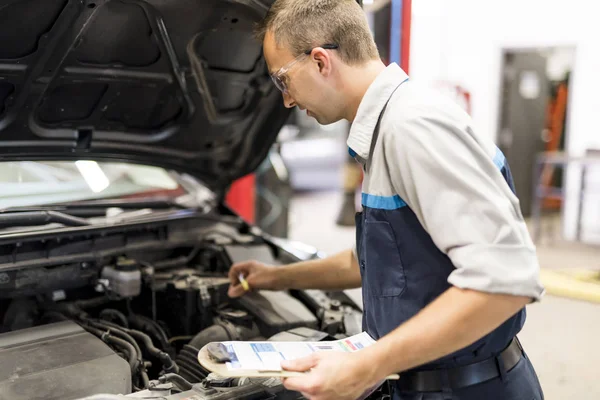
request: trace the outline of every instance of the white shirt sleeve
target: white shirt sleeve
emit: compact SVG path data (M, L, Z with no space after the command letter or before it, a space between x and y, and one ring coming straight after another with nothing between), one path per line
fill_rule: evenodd
M539 301L544 291L539 279L539 266L536 252L520 210L517 197L513 194L497 166L470 129L458 123L457 119L416 109L403 111L404 116L392 118L382 133L383 147L387 165L394 188L415 214L438 248L448 255L456 269L449 275L448 282L454 286L486 292L526 296Z

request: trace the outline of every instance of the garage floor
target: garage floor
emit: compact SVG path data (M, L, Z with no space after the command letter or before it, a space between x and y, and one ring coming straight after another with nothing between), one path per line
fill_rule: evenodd
M567 399L590 400L600 399L600 305L546 295L541 302L528 307L528 320L520 336L522 343L536 367L547 400L562 400ZM334 224L341 202L341 196L336 192L310 192L294 196L291 207L290 237L315 246L330 254L347 248L354 244L354 228L340 228ZM538 254L542 268L565 268L569 267L600 268L600 248L563 243L555 243L538 246Z

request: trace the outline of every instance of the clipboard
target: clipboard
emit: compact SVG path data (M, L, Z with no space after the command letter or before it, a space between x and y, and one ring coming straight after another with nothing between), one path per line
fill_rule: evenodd
M198 360L202 367L220 376L224 377L239 378L243 377L258 378L283 378L304 376L307 372L301 372L282 370L269 370L247 369L231 369L227 367L227 362L224 358L220 357L219 350L214 350L224 345L218 342L211 342L204 346L198 353ZM385 378L388 380L399 380L399 374L393 374Z

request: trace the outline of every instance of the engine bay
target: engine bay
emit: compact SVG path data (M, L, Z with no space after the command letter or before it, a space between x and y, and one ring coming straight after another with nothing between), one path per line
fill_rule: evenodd
M111 237L107 232L63 235L0 244L0 310L1 331L0 336L0 399L57 399L107 398L280 399L301 399L300 394L286 391L278 379L235 379L216 376L203 368L197 361L198 350L209 342L235 340L334 340L361 332L361 307L343 292L328 293L317 290L293 291L255 291L234 300L227 296L229 282L227 275L232 264L243 260L256 260L273 265L295 261L293 256L262 237L246 231L243 224L215 224L190 228L188 222L160 227L138 227L133 230L115 232ZM113 244L96 251L90 250L108 242ZM181 228L187 228L187 235L182 234Z

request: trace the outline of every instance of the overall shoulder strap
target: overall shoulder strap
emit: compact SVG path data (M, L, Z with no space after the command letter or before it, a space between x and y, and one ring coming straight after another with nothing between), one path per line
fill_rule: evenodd
M371 162L374 150L379 134L379 130L381 121L388 105L396 90L404 83L409 80L407 78L396 86L390 95L383 108L378 118L376 125L374 129L373 135L370 148L369 155L368 163L370 164Z

